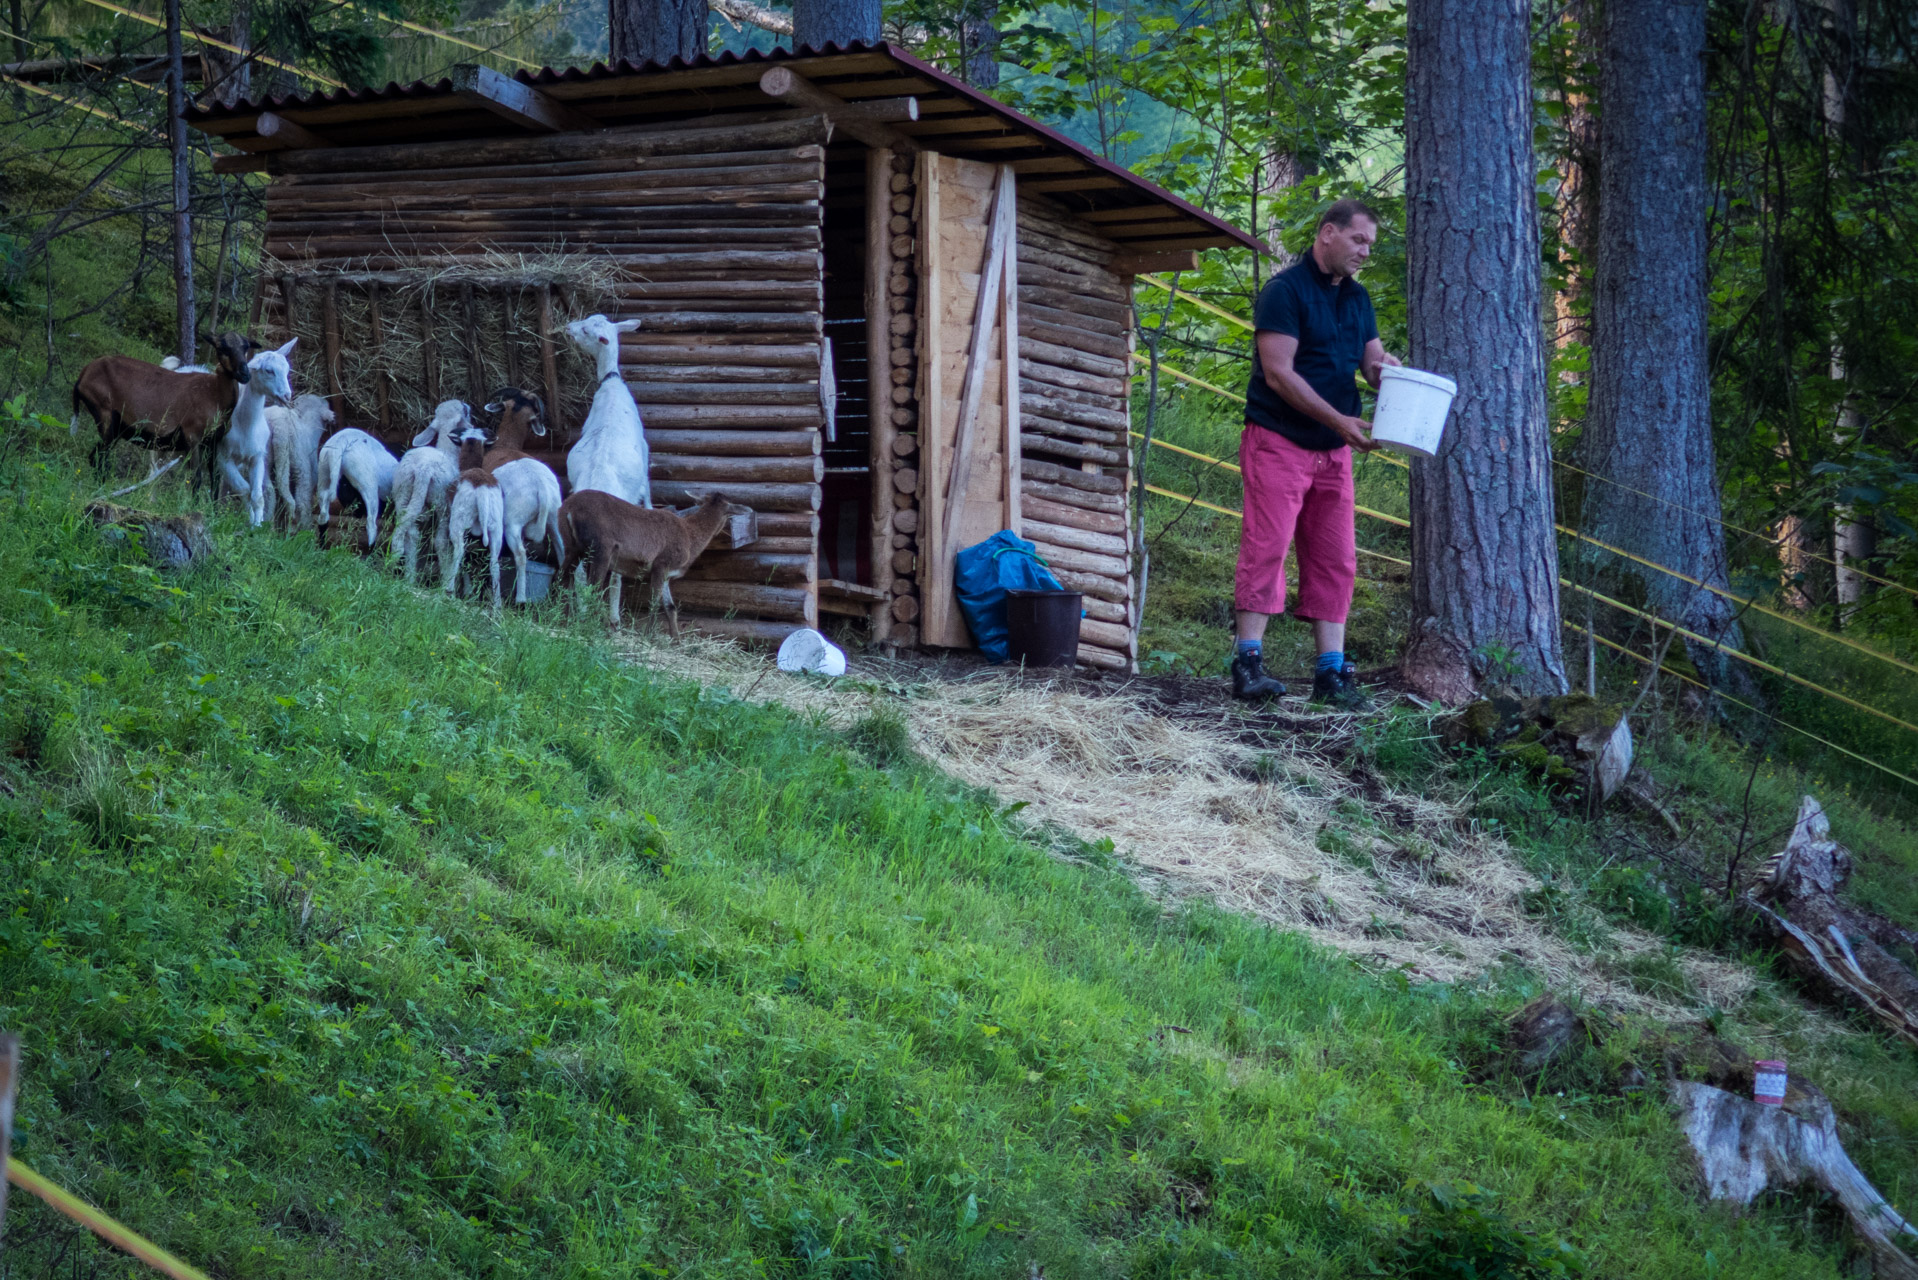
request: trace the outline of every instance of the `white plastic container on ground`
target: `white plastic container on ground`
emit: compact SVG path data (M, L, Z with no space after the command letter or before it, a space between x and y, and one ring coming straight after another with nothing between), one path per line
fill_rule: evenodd
M1429 459L1435 456L1458 385L1453 380L1431 372L1389 365L1381 370L1381 382L1372 423L1372 439L1406 454Z
M808 672L830 677L842 676L847 668L846 655L818 631L811 629L800 629L787 636L779 648L776 661L781 670L791 672Z

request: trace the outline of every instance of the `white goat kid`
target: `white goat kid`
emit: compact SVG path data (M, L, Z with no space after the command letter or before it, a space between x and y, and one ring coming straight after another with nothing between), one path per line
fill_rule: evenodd
M393 476L391 499L394 517L393 549L402 557L404 579L409 583L416 581L421 534L419 524L424 517L437 548L443 545L445 516L459 478L458 461L461 435L472 426L470 405L454 398L440 403L432 421L413 440L413 447L401 458Z
M558 512L562 499L557 478L549 467L537 460L528 458L503 463L492 472L501 496L504 540L515 560L515 604L525 604L527 599L528 541L538 545L551 536L555 559L564 562L564 547L559 533ZM495 570L495 595L497 600L497 574Z
M594 353L597 363L598 387L579 439L567 456L568 481L572 492L591 489L607 492L637 506L652 508L649 454L638 409L619 372L619 336L640 326L638 318L612 323L603 315L596 314L567 325L568 333L579 346Z
M245 499L250 526L257 527L269 518L272 494L267 481L271 435L266 416L266 400L270 396L291 400L289 357L298 340L294 338L277 350L261 351L247 362L253 377L239 389L227 431L218 445L217 456L228 489Z
M499 568L500 552L504 538L504 512L501 486L495 476L480 467L487 437L478 427L469 427L462 433L460 460L462 469L449 506L443 545L443 590L454 595L465 556L467 534L476 534L489 552L493 612L500 609Z
M370 551L377 541L380 505L390 494L397 460L381 441L364 431L347 427L321 445L314 505L315 524L322 529L330 522L343 478L357 493L366 507L366 549Z
M276 526L290 530L310 528L312 523L320 444L326 428L336 417L324 397L308 393L294 398L291 407L273 406L265 409L270 436L270 468L278 505L272 514Z

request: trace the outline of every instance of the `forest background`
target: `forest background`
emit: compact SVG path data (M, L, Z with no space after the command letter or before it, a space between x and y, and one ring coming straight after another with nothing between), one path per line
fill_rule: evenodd
M1751 739L1897 806L1918 799L1918 683L1909 674L1918 645L1918 172L1917 13L1889 0L1712 0L1707 28L1709 377L1719 493L1702 487L1687 504L1720 522L1746 650L1798 678L1766 681ZM1339 196L1360 195L1384 213L1381 243L1366 274L1389 349L1405 351L1405 4L1076 1L1033 7L903 0L883 7L886 36L1175 192L1263 236L1279 253L1209 252L1200 270L1139 288L1140 349L1159 351L1158 397L1134 415L1161 443L1142 464L1158 494L1147 505L1146 669L1213 673L1226 651L1237 478L1213 459L1233 457L1251 336L1242 323L1260 284L1310 241L1319 208ZM136 342L167 351L174 327L162 32L156 14L106 0L10 0L13 48L0 249L0 392L50 403L83 361ZM1614 556L1583 541L1587 486L1612 482L1583 468L1604 104L1599 5L1579 0L1533 6L1536 187L1562 575L1628 606L1621 610L1567 595L1568 654L1586 680L1631 686L1654 660L1679 696L1701 672L1629 607L1651 607L1655 593ZM226 99L436 77L460 61L515 68L588 64L606 56L608 13L601 0L514 4L315 0L187 0L189 90ZM192 195L201 328L242 324L252 296L262 178L213 173L211 143L197 136ZM1362 661L1390 663L1408 630L1402 526L1371 517L1361 523L1367 575L1352 646ZM707 37L712 52L790 43L790 14L736 0L715 0ZM1361 503L1387 518L1407 515L1405 473L1379 457L1361 465Z

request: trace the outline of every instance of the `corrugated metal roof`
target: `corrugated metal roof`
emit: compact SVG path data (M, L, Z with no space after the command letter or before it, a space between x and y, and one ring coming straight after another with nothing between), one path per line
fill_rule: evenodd
M1141 251L1238 245L1270 253L1261 241L1097 154L1055 129L1031 119L900 48L881 43L817 49L729 52L690 59L518 72L513 78L601 125L624 125L737 111L765 111L772 103L756 86L764 67L781 62L847 101L910 96L919 99L920 119L888 125L927 148L944 154L1013 165L1024 189L1059 200L1116 242ZM190 108L188 122L242 150L258 151L281 145L258 136L260 113L271 112L340 146L405 143L510 135L518 130L446 79L372 89L261 97L229 105Z

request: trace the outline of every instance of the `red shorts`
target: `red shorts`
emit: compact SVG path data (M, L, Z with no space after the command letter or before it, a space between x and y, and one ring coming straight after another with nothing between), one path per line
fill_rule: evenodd
M1263 427L1248 423L1241 440L1240 463L1243 473L1244 517L1235 583L1235 605L1238 610L1273 615L1286 612L1285 560L1289 548L1296 545L1300 592L1291 614L1304 619L1343 623L1349 613L1357 572L1352 454L1348 446L1329 451L1308 450Z

